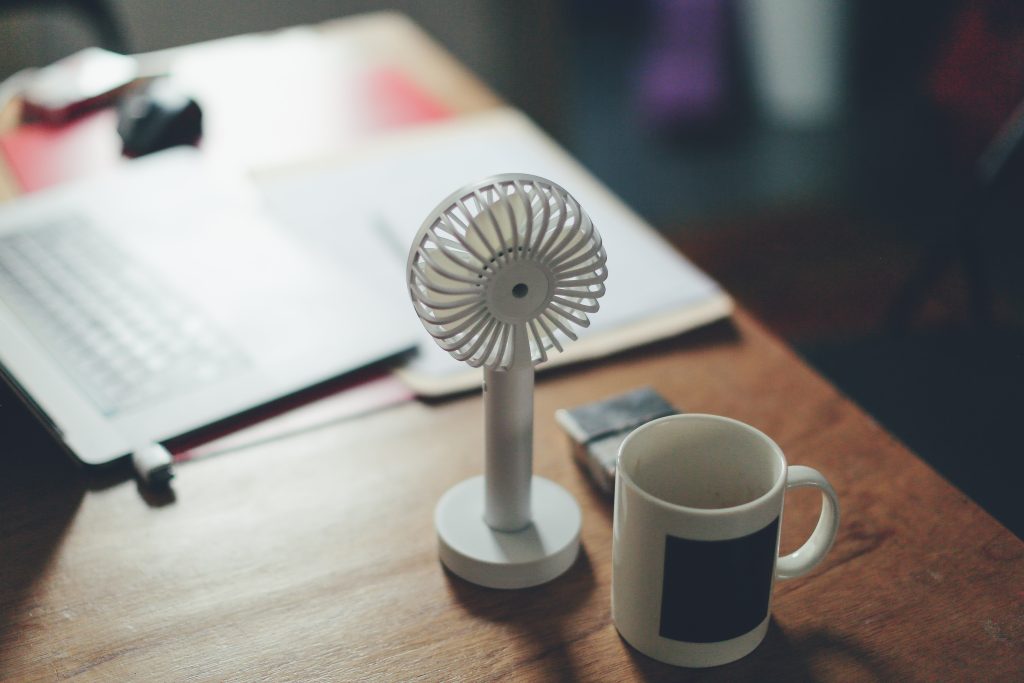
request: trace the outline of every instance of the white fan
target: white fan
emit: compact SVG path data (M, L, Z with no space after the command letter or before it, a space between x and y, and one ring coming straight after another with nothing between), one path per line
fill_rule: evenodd
M417 314L436 342L458 360L484 369L485 432L486 438L485 475L459 483L443 496L435 513L442 561L452 572L472 582L496 588L518 588L541 584L558 576L571 566L579 548L580 510L570 494L555 483L532 475L533 404L534 364L544 361L552 348L561 351L565 340L576 340L575 326L589 327L589 314L597 311L607 275L606 255L591 219L571 195L555 183L533 175L509 174L489 178L453 193L430 214L415 237L408 260L408 285Z

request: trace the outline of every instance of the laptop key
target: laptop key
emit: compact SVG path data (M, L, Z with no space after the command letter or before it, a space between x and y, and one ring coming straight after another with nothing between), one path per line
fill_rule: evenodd
M143 269L79 217L71 218L0 235L0 296L53 357L87 393L105 415L113 415L157 398L182 393L190 388L223 378L249 365L247 360L222 332L179 295Z

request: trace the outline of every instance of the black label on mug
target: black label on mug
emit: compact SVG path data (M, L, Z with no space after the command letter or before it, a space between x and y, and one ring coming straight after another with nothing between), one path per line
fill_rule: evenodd
M679 641L704 643L728 640L747 633L761 623L768 613L779 521L778 517L764 528L745 537L720 541L698 541L666 535L659 635Z

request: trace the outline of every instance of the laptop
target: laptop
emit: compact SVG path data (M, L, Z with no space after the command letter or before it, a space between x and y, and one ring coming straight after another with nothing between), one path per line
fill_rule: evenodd
M306 231L267 209L258 191L237 171L216 165L192 148L179 148L124 164L107 175L39 192L0 206L0 366L5 379L76 458L89 465L106 464L148 443L165 441L407 351L415 344L415 318L405 298L400 267L369 221L354 215L351 221Z

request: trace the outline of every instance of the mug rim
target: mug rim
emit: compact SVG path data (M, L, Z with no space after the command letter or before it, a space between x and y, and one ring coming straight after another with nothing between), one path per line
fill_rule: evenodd
M625 479L624 484L629 486L650 503L673 511L702 516L716 516L729 515L755 508L779 493L784 488L787 477L788 463L782 450L775 441L758 429L737 419L706 413L682 413L657 418L641 425L635 429L625 438L620 446L616 459L616 476ZM641 487L622 465L623 453L636 435L643 430L658 424L677 421L695 421L693 420L724 423L749 432L767 444L770 450L781 464L778 475L770 488L758 497L737 505L719 508L702 508L673 503L656 496Z

